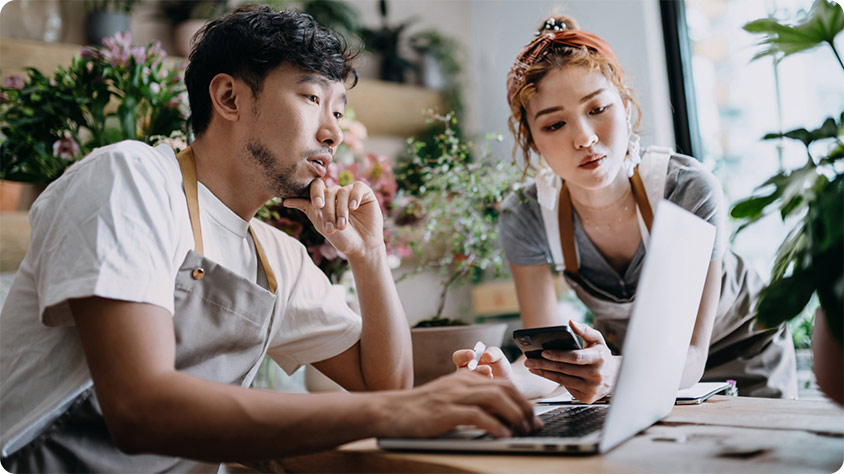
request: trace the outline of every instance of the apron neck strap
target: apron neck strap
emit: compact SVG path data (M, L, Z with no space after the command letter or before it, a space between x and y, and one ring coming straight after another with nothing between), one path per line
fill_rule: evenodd
M185 193L190 221L195 243L195 251L200 254L203 254L203 245L198 200L198 183L195 160L192 148L189 146L176 155L179 164L183 179ZM264 271L268 284L268 288L271 293L275 294L277 289L277 281L267 258L263 250L250 225L248 229L255 245L257 255Z
M195 251L203 255L203 244L198 203L198 191L196 165L192 148L189 146L177 154L177 159L179 163L183 179L184 190L186 197L188 211L195 243Z
M559 194L558 211L558 222L566 273L575 276L579 276L579 262L575 244L572 210L572 203L569 191L564 180ZM637 166L632 177L629 177L633 196L649 232L653 221L653 213Z

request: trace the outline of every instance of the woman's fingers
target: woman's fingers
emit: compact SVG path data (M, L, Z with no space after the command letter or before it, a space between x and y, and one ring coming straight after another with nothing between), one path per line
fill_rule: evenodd
M577 322L570 320L569 324L577 335L581 337L587 344L587 345L596 344L606 345L605 341L601 333L597 330L583 323Z
M462 368L468 365L469 361L473 360L474 356L474 351L467 349L462 350L458 350L453 353L453 362L458 368Z

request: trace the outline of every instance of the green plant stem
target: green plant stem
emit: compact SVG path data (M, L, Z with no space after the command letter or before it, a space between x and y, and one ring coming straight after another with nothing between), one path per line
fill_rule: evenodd
M435 318L441 318L444 307L446 296L449 289L450 285L463 276L469 272L465 270L458 272L454 273L442 286L441 293L440 291L439 301ZM467 264L466 268L470 268Z
M832 49L833 53L838 61L840 66L842 67L842 70L844 70L844 62L842 62L842 59L839 54L832 41L829 41L828 43Z

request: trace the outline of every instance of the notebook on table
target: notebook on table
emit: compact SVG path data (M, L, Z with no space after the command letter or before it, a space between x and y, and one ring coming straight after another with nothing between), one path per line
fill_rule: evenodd
M677 390L675 404L679 405L690 404L699 404L704 402L712 396L728 389L731 385L726 382L700 382L692 386L684 389ZM564 391L563 393L537 401L537 404L557 405L574 404L584 404L572 397L570 393ZM605 397L595 403L609 403L610 397Z
M477 429L459 429L441 437L422 439L398 438L378 438L378 446L390 450L481 452L599 453L607 451L647 428L670 413L674 404L703 289L715 233L714 226L668 201L662 200L657 205L649 242L624 345L624 354L610 405L536 406L535 410L545 424L542 430L527 436L496 439Z

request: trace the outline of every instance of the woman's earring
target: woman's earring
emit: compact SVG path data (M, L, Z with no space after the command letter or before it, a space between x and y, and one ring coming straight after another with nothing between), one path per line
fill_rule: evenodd
M627 116L628 142L627 154L625 157L624 162L625 169L629 177L632 177L635 171L636 166L641 162L640 149L640 136L633 131L632 122L629 113Z

